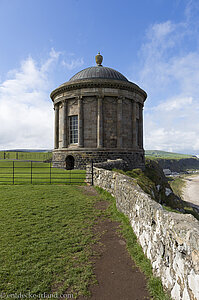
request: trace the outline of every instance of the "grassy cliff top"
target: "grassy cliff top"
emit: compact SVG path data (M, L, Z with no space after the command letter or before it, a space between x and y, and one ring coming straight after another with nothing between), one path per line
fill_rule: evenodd
M134 169L130 171L125 172L121 170L114 169L112 170L129 176L133 178L136 183L141 187L144 192L150 195L152 199L161 204L167 210L176 212L181 213L185 213L192 214L195 218L199 220L199 216L198 211L193 208L189 203L182 200L179 193L175 194L172 188L176 191L177 189L176 185L178 184L178 189L182 182L177 182L171 185L172 180L170 177L170 181L166 178L161 167L157 161L146 158L145 169L143 172L141 169Z
M145 150L145 155L147 158L154 159L179 159L192 158L196 158L196 156L192 155L176 153L172 152L169 152L157 150Z

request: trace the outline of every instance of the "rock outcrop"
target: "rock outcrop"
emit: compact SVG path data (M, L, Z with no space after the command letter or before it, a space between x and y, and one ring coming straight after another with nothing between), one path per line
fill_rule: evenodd
M190 169L199 169L199 159L195 158L176 159L161 159L157 158L156 160L158 163L162 168L163 169L168 169L172 171L173 172L182 172L186 171Z

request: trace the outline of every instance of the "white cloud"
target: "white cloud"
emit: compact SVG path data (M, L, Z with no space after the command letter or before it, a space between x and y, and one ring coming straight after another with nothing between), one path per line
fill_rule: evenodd
M191 95L196 96L198 95L199 87L198 88L199 76L199 56L198 51L194 51L196 52L190 52L187 54L183 56L178 57L174 57L169 63L168 68L169 66L169 72L170 78L175 78L173 79L177 81L180 88L181 93L183 93L187 95Z
M166 128L157 128L157 124L153 124L155 125L154 127L150 127L150 130L146 136L145 141L146 149L162 150L166 151L181 152L193 153L195 151L197 152L199 148L199 140L198 133L193 131L194 130L188 130L182 131L182 129L178 130L178 128L174 129L170 128L164 129ZM155 139L155 144L154 142Z
M63 52L58 51L60 52L54 50L54 48L52 48L50 52L49 58L47 59L41 67L41 72L43 73L48 72L49 69L53 63L57 61L62 53Z
M182 22L182 23L175 24L170 21L158 24L155 24L148 29L146 33L146 42L142 45L141 49L140 56L143 62L141 69L139 81L144 84L147 89L150 93L166 87L172 82L177 80L175 71L179 70L178 68L181 60L181 64L185 66L188 58L183 62L184 56L182 44L188 32L186 24Z
M65 61L65 60L62 61L62 65L68 69L69 70L73 70L77 68L80 68L84 63L84 62L83 58L76 58L78 59L73 59L69 61Z
M177 109L184 110L186 105L192 104L193 100L192 97L181 97L177 98L171 99L166 99L168 100L161 103L152 109L159 111L168 112L174 110L176 111ZM176 112L175 113L176 115Z
M44 148L53 149L53 119L54 115L53 106L49 95L55 85L53 81L55 71L63 71L63 65L70 70L80 66L84 63L83 58L79 59L71 59L70 54L66 55L62 52L51 49L45 60L41 63L36 62L31 56L22 61L19 68L14 70L10 70L7 74L7 79L0 83L0 149L33 148L41 149Z
M189 153L193 152L197 152L199 148L199 122L198 118L199 114L199 107L197 101L191 98L185 98L173 98L166 101L156 106L146 109L145 116L145 149L152 149L179 152Z
M199 29L190 17L193 12L193 2L196 6L196 1L189 1L185 18L182 22L176 23L169 21L162 23L152 25L147 31L145 43L142 45L140 57L142 57L143 62L137 83L146 90L148 94L148 98L145 105L145 148L150 149L171 150L179 152L199 153L199 83L199 56L198 45L195 41L198 39Z
M23 61L19 69L8 73L9 78L0 84L0 147L1 149L26 148L52 148L53 122L53 111L51 102L49 98L49 71L53 63L59 58L59 53L54 50L51 50L48 59L39 67L35 61L30 57Z
M198 0L187 0L187 4L185 10L186 21L190 23L194 23L194 27L195 27L199 25L198 19L199 9L199 4ZM194 30L196 28L193 28L193 29Z
M147 32L147 37L155 42L157 40L159 40L159 42L171 33L175 29L175 25L170 21L167 21L163 23L159 23L153 24Z

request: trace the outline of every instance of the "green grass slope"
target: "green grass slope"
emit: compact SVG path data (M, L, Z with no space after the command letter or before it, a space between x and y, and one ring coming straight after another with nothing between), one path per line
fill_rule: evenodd
M145 153L145 157L148 159L154 160L158 162L158 163L162 169L169 169L173 172L184 172L188 170L195 170L199 169L199 160L196 156L183 154L169 152L153 150L146 150Z
M175 212L192 214L195 218L199 220L199 215L198 210L194 208L188 203L184 201L180 198L180 194L175 194L176 189L175 184L170 184L171 182L165 176L162 169L158 163L154 160L146 159L145 170L143 171L140 169L134 169L130 171L125 172L120 170L114 169L116 171L129 176L133 178L138 185L142 188L144 192L148 193L152 199L159 203L166 209L170 211L175 211ZM173 191L172 186L175 186Z
M196 157L194 155L182 154L171 152L162 151L158 150L145 150L145 155L147 158L154 159L160 158L161 159L179 159L188 158L192 158Z

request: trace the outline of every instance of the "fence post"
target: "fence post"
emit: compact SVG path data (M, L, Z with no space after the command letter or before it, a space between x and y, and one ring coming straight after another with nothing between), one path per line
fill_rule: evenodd
M6 158L6 152L4 150L4 161Z
M91 185L93 185L93 160L91 160Z
M14 168L14 160L13 163L13 186L14 184L14 176L15 175Z
M16 160L18 160L18 152L16 152Z
M32 183L32 160L31 162L31 185Z

